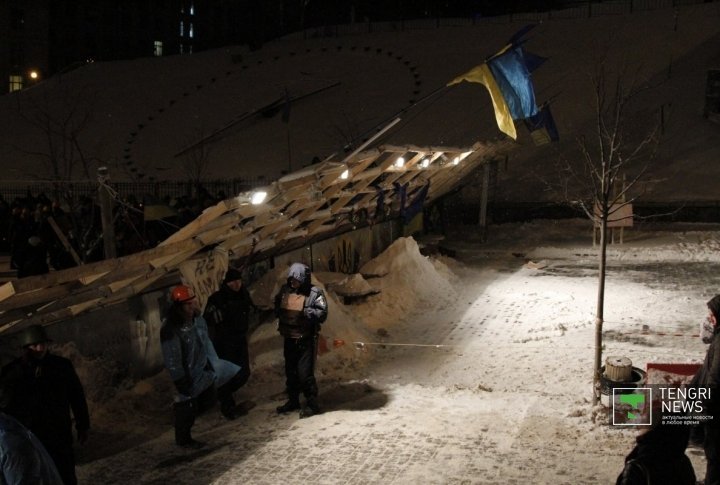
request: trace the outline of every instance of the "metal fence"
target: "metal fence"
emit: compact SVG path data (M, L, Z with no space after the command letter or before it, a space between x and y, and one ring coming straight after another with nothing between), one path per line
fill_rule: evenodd
M411 30L429 30L444 27L456 27L490 24L500 24L514 22L537 22L558 19L574 19L627 14L635 12L674 8L689 5L718 2L718 0L608 0L599 2L593 2L581 1L568 3L568 7L556 10L514 13L488 17L477 16L470 18L433 18L387 21L371 21L340 25L331 25L320 27L308 28L303 31L288 35L287 38L305 39L309 38L328 37L363 34L374 32L391 32Z
M194 181L109 182L122 198L134 197L138 202L149 196L158 199L184 197L182 196L195 197L200 187L214 197L230 197L237 194L270 183L265 177L241 178L200 181L199 185ZM49 198L54 199L70 195L74 198L85 196L95 197L98 191L98 183L90 180L78 181L0 181L0 194L8 202L12 202L15 198L36 197L43 194Z

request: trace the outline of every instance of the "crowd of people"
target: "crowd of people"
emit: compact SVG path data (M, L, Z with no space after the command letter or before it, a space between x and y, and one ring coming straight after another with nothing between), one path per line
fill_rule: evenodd
M0 373L0 483L44 485L73 485L77 483L73 446L75 441L82 445L89 439L90 417L83 387L71 361L53 354L50 349L51 340L41 324L24 328L19 337L21 355L3 367ZM192 288L183 284L173 288L170 295L171 303L165 315L160 337L165 366L175 386L173 412L176 445L188 449L199 449L206 445L192 437L191 430L197 416L218 405L221 415L230 421L247 414L254 404L251 400L236 405L234 394L250 379L250 359L247 339L251 314L257 310L244 284L241 271L230 267L218 291L210 296L202 313ZM300 409L299 418L306 418L321 412L318 402L318 388L314 374L320 328L327 317L327 302L321 289L312 285L310 269L305 264L297 263L291 266L286 282L275 297L275 313L279 320L279 331L284 339L287 403L277 408L279 415ZM299 393L305 394L305 406L300 406Z
M10 253L10 269L16 271L18 277L37 275L103 259L103 230L101 220L101 209L95 197L85 196L51 198L43 192L35 195L28 192L24 197L16 197L9 202L0 194L0 252ZM114 197L113 212L116 254L120 257L154 247L181 227L192 221L206 208L227 197L222 192L214 196L202 187L197 187L192 196L166 197L159 199L147 196ZM158 211L159 206L165 210Z

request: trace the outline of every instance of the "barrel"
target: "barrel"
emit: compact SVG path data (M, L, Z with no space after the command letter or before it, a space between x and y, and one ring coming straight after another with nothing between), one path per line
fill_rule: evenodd
M633 393L633 390L644 386L646 382L647 376L645 371L636 367L631 368L630 376L627 380L621 381L614 380L607 376L605 372L605 366L602 366L600 370L600 380L601 402L605 407L610 407L614 389L622 388L624 390L618 392L629 394Z

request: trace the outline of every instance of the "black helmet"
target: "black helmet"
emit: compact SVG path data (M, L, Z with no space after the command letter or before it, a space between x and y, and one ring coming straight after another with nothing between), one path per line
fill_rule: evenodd
M46 331L42 325L32 325L23 330L20 336L20 345L24 348L30 345L52 341L47 335Z

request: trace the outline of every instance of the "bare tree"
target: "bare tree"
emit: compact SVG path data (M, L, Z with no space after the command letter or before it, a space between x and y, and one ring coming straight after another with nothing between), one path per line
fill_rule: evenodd
M53 85L39 91L23 93L18 98L18 112L20 117L41 134L42 141L35 147L15 146L20 151L40 158L45 168L37 177L58 181L68 181L79 176L89 180L93 171L91 165L97 161L84 150L81 139L84 132L92 121L93 96L86 88L65 82L62 76L58 76Z
M72 182L79 179L90 180L99 159L91 154L87 149L87 131L93 120L95 93L90 91L87 87L67 80L60 74L46 81L44 85L23 91L17 95L17 109L18 117L29 125L29 132L37 135L34 145L24 144L20 140L14 144L14 148L24 154L40 160L41 166L40 170L26 169L25 176L53 182L53 198L58 201L64 201L69 209L67 213L69 227L65 227L66 236L75 241L81 251L83 261L87 259L86 247L95 229L92 224L81 220L77 213L80 203L77 195L72 188Z
M195 143L191 148L183 153L182 157L182 167L184 172L187 177L195 186L199 186L202 180L206 175L210 165L210 144L204 130L201 128L197 130L199 142Z
M597 68L590 76L594 108L593 128L587 131L592 135L577 137L578 157L572 160L562 156L558 160L558 180L553 184L565 200L581 210L599 230L598 281L595 321L594 364L594 403L598 404L602 359L608 231L608 222L617 220L618 215L628 204L632 204L642 192L640 183L647 174L650 161L654 158L659 141L660 119L654 109L648 110L644 94L654 87L649 84L640 82L640 68L633 72L626 68L610 73L605 62L600 62Z

